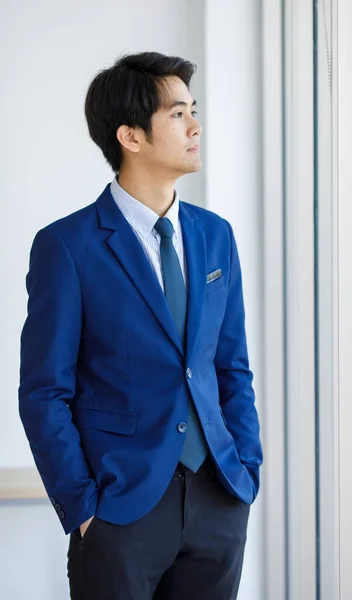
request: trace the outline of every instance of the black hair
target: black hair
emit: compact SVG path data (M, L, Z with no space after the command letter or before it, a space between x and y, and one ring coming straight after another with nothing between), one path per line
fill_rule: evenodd
M152 129L151 120L153 115L162 105L162 96L161 91L165 78L171 76L178 76L189 89L191 79L196 70L196 65L179 57L173 56L168 56L155 52L145 52L135 54L123 55L109 68L99 71L89 86L85 101L85 116L87 121L90 137L101 149L105 158L115 173L119 172L122 160L122 153L120 144L116 136L117 129L123 124L132 127L138 127L145 131L147 140L151 142L151 133Z

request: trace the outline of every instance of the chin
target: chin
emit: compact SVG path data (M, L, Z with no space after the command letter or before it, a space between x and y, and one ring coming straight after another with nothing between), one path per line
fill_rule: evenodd
M176 175L177 178L193 173L197 172L201 170L202 164L200 160L195 161L181 164L175 171Z
M196 172L200 171L202 167L202 163L200 161L199 163L193 166L193 168L191 168L189 172L192 173L192 172Z
M192 173L200 171L202 167L202 163L199 159L198 161L195 161L186 165L185 174L190 173Z

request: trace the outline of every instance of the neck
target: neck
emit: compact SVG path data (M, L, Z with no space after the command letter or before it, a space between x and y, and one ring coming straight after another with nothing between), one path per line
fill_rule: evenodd
M118 181L121 187L128 193L143 204L147 206L155 212L160 218L164 216L174 201L174 187L175 179L170 177L167 181L167 179L157 178L156 173L146 173L140 169L136 172L130 169L121 169L118 177Z

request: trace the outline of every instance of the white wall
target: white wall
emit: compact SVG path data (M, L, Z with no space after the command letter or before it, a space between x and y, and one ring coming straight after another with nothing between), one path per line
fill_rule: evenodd
M251 367L254 374L254 384L257 400L257 408L261 420L263 299L261 259L262 254L262 106L261 67L261 13L260 2L256 0L223 0L219 11L219 1L208 0L206 15L206 65L207 69L206 92L207 169L206 174L206 188L207 208L221 215L232 224L237 242L242 269L248 349ZM248 530L248 537L239 596L239 600L258 600L263 598L262 549L262 504L260 494L252 506Z
M189 3L185 0L176 3L155 0L147 3L142 0L133 1L133 12L127 3L105 0L100 3L64 0L60 3L44 0L31 3L19 0L15 3L8 0L0 4L0 23L2 91L0 101L0 169L0 265L6 293L0 296L1 351L0 370L2 385L0 411L6 416L0 420L0 466L24 466L33 463L18 415L17 396L20 333L26 314L25 275L28 269L29 249L36 231L50 222L94 201L113 176L100 150L89 138L83 111L84 98L88 85L98 70L111 65L120 53L151 50L180 55L197 63L199 71L193 90L199 101L201 117L204 98L204 78L203 3L199 0ZM182 181L179 187L183 198L202 205L204 194L204 171Z
M2 78L0 105L0 199L0 265L3 283L0 305L1 346L0 371L2 386L0 401L0 468L33 465L32 457L18 416L17 401L20 332L26 315L25 275L27 271L30 245L37 230L52 221L94 201L113 175L100 151L89 138L84 118L83 103L88 84L98 70L112 64L120 53L151 50L180 55L198 64L198 71L192 91L199 101L200 118L204 101L204 13L202 0L172 2L134 0L133 4L109 0L95 1L39 0L34 3L7 0L0 3L0 66ZM48 500L38 502L0 503L0 596L2 600L63 600L69 597L66 573L66 556L68 541ZM203 171L181 182L179 188L183 198L196 204L204 204L204 176Z
M33 2L4 0L0 5L0 23L2 91L0 98L0 266L6 292L0 296L1 355L0 368L2 391L0 398L0 467L20 467L33 465L32 457L18 416L17 401L20 332L26 315L25 275L28 269L29 250L35 233L46 224L94 201L113 175L99 150L88 137L83 110L84 97L88 84L98 70L110 65L120 53L148 50L180 55L199 64L192 92L197 99L204 128L203 140L212 146L203 157L204 170L181 181L178 186L182 199L205 206L205 175L208 181L207 206L230 220L234 226L243 265L249 348L256 377L256 388L260 390L260 316L257 299L260 293L258 268L260 235L259 219L259 116L258 59L259 3L239 0L235 11L230 9L227 34L232 53L224 63L220 49L226 17L214 3L198 0L173 2L164 0L134 0L131 11L131 3L103 0L99 4L90 0L63 0L59 3L50 0ZM66 556L68 541L48 500L0 504L0 596L2 600L64 600L69 597L66 577ZM248 542L240 595L241 600L259 600L261 583L260 560L261 533L259 524L260 504L258 500L251 512ZM208 12L206 53L204 20L206 8ZM221 121L222 132L216 125L221 113L227 118ZM207 80L207 101L205 97L205 76Z
M68 540L64 534L55 512L50 502L46 500L19 502L2 502L0 506L0 530L1 534L0 559L0 596L2 600L68 600L67 558Z
M337 287L335 312L338 322L338 329L335 333L335 361L339 363L336 375L336 387L339 397L333 400L334 419L337 423L339 438L333 449L335 453L334 460L338 461L339 503L334 516L338 525L335 537L339 543L338 556L336 561L339 578L340 600L347 600L352 597L351 544L352 522L351 504L352 476L351 464L352 444L351 428L352 420L351 389L352 321L352 278L351 263L352 249L351 226L352 215L351 198L352 181L351 156L352 123L351 108L352 97L351 72L352 48L351 41L352 7L348 0L333 1L334 16L338 15L338 35L335 61L337 85L336 90L337 106L334 154L335 158L334 190L338 195L337 209L338 213L338 234L335 261L338 261L334 282Z

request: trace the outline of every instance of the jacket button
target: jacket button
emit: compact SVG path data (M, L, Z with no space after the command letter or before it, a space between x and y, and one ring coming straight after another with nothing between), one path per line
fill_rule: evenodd
M62 506L58 503L57 503L53 506L55 506L56 511L60 511L61 507Z
M61 520L65 517L65 513L62 511L60 511L59 510L58 515Z
M53 497L49 497L50 500L54 507L55 507L56 501L57 500Z
M180 422L177 427L179 432L181 433L185 433L187 429L187 424L184 422Z
M187 376L189 379L192 378L192 370L189 368L187 368Z

